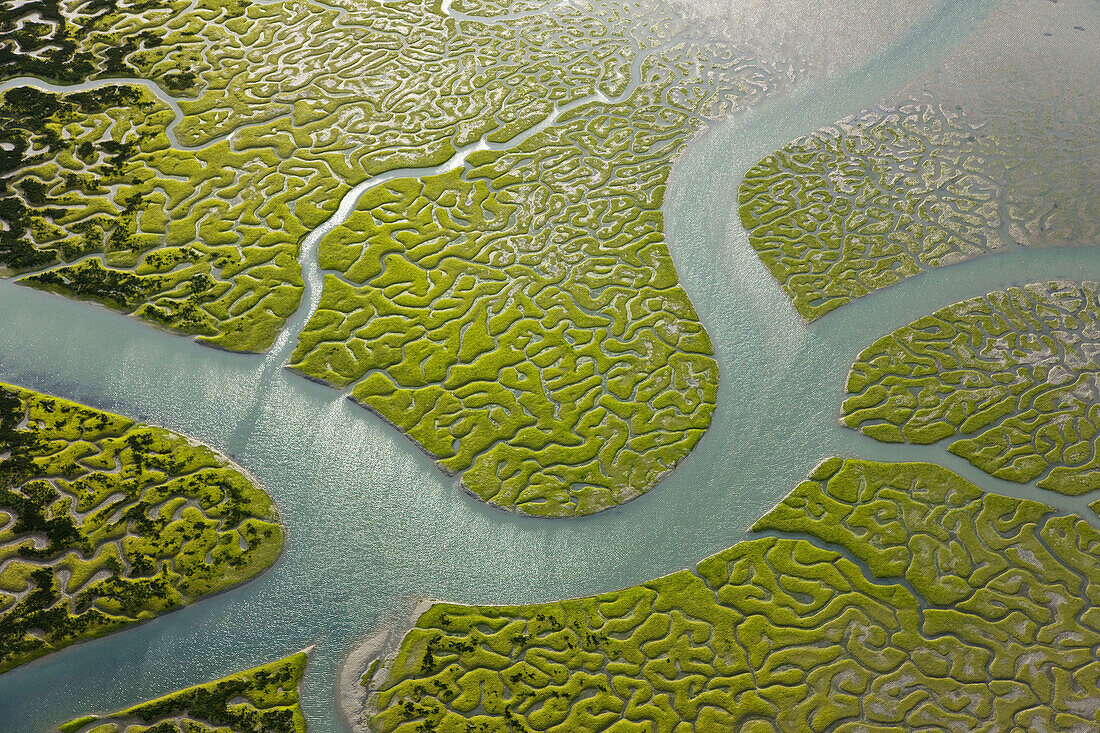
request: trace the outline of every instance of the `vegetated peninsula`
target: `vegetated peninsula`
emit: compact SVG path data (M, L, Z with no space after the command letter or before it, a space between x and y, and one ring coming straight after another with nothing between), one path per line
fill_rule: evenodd
M109 715L88 715L61 725L59 733L306 733L306 723L300 707L299 687L306 668L308 649L281 660L260 666L211 682L190 687Z
M689 453L710 423L719 379L710 341L678 279L665 242L661 208L672 163L697 130L786 86L781 68L747 55L729 42L693 27L672 4L644 3L627 19L617 4L599 2L523 17L480 11L457 25L456 41L485 34L489 49L505 37L516 39L523 57L543 56L565 79L538 97L543 82L524 78L508 98L528 96L525 113L538 119L510 121L481 138L469 134L449 163L397 174L364 191L352 216L320 240L318 258L326 275L320 301L291 359L293 369L341 388L403 431L476 496L503 509L549 517L585 515L621 504L650 489ZM583 38L593 52L579 69L574 38ZM455 74L455 84L479 86L482 74Z
M1093 651L1100 640L1100 532L1078 516L1061 514L1040 503L985 492L944 468L927 463L879 463L831 458L753 527L758 535L683 571L631 588L587 598L525 606L432 605L395 644L373 660L353 655L347 704L355 730L382 733L485 730L570 731L658 730L740 731L1090 730L1100 724L1100 674Z
M1094 93L1100 67L1100 8L1087 0L1040 3L1012 0L997 5L980 27L935 73L923 76L874 107L793 141L763 159L744 176L739 195L740 217L751 244L805 319L812 320L867 294L917 275L922 271L1020 247L1093 246L1100 244L1100 190L1095 172L1100 164L1100 97Z
M241 470L215 451L173 432L37 392L0 383L0 672L80 641L125 628L256 576L274 562L283 547L284 536L272 499Z
M1075 496L1100 489L1100 284L1056 281L1009 288L948 306L884 336L862 352L850 371L841 422L881 441L929 444L950 439L949 450L994 476L1017 482L1037 481L1039 487Z

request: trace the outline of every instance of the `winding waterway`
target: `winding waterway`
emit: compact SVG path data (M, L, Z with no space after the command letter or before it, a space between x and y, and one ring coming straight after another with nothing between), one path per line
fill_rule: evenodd
M406 613L417 595L480 603L525 603L589 594L631 585L687 566L742 539L746 528L829 454L853 455L877 460L935 460L990 490L1038 498L1077 511L1084 503L993 480L939 447L887 446L840 427L836 420L848 367L871 340L933 309L1008 285L1056 277L1100 279L1100 260L1094 250L1018 250L927 273L861 299L809 326L802 324L787 299L750 249L736 216L737 185L748 166L788 140L869 105L943 57L988 10L992 0L947 0L918 27L862 69L755 109L711 130L678 161L665 205L669 242L679 273L715 343L722 379L713 426L681 468L653 491L618 509L578 520L549 521L506 514L468 496L397 432L336 392L280 369L278 359L210 350L108 311L2 282L0 286L0 379L60 395L186 432L232 455L262 481L281 509L289 534L287 550L272 570L250 583L139 627L64 650L0 676L0 720L5 733L36 733L87 711L110 710L291 653L317 641L304 686L304 705L312 733L342 730L333 693L337 667L357 639Z

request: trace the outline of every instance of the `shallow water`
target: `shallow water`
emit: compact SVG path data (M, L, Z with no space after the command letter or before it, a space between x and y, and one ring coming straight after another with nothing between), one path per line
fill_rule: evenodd
M510 515L471 498L396 431L333 391L284 371L274 359L216 351L91 306L0 282L0 378L186 432L230 454L252 472L275 498L289 530L287 551L272 570L251 583L130 630L63 651L0 676L0 728L11 733L40 731L89 710L110 710L319 644L306 674L304 705L313 733L342 730L332 689L338 664L358 639L408 611L416 595L479 603L525 603L600 592L640 582L688 566L744 537L744 531L824 457L837 454L884 460L935 460L989 489L1081 509L1082 503L991 479L938 447L885 446L839 426L836 420L848 368L860 350L878 336L938 307L998 288L1049 278L1100 279L1100 260L1095 250L1015 251L928 273L850 304L808 327L801 323L787 299L750 249L736 214L737 184L756 159L796 136L870 105L940 59L989 10L990 0L945 3L917 29L863 69L759 108L711 131L678 162L665 207L669 241L678 271L716 345L722 380L714 424L689 458L661 486L623 507L578 520L550 521Z

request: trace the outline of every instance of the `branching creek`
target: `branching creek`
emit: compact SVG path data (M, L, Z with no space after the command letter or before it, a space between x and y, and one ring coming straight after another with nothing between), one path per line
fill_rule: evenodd
M470 603L529 603L597 593L636 584L686 567L747 537L746 529L828 456L842 454L880 461L935 461L989 491L1033 498L1096 521L1086 502L991 478L938 446L883 445L837 423L848 368L872 340L942 306L1004 287L1047 279L1100 279L1100 258L1090 249L1012 250L929 272L856 301L807 326L749 246L737 216L737 189L744 172L764 155L792 139L875 103L936 63L969 33L993 4L992 0L944 0L916 26L864 66L773 100L710 129L678 161L665 199L666 233L677 271L715 345L722 377L713 424L695 450L659 487L625 506L578 520L543 520L504 513L470 497L394 429L333 390L278 368L316 304L323 275L315 265L316 230L303 248L308 294L276 348L266 356L215 351L100 308L0 281L0 379L170 428L201 440L228 454L260 481L275 500L288 531L287 549L273 568L253 581L132 629L66 649L0 676L0 720L5 733L39 733L80 714L112 710L279 658L317 642L303 685L303 704L312 733L344 731L334 693L338 666L360 639L406 616L418 597ZM325 227L332 228L350 212L361 191L393 177L436 171L394 171L349 191ZM461 152L438 171L463 164Z

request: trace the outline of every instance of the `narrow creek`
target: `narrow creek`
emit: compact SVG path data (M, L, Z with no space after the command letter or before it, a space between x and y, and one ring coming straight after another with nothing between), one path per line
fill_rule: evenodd
M359 639L407 611L422 596L481 603L527 603L595 593L634 584L689 566L745 537L745 530L825 457L836 454L880 460L934 460L986 488L1079 510L1081 504L990 478L938 447L880 445L836 423L847 370L858 352L876 337L938 307L1002 287L1056 277L1100 279L1100 259L1090 250L1014 251L927 273L846 306L809 326L801 323L787 299L750 249L736 214L737 187L745 170L763 155L795 137L867 106L940 60L988 10L992 0L945 1L919 26L861 69L763 105L715 128L692 145L677 165L665 200L666 230L678 271L715 344L722 377L714 423L690 457L660 486L624 507L575 521L547 521L501 513L466 495L401 435L336 392L271 365L291 346L290 338L275 355L228 355L101 309L0 281L0 378L176 429L224 450L252 472L272 494L289 529L287 550L272 570L252 582L136 628L64 650L0 676L0 720L10 733L37 733L79 714L113 709L280 657L318 642L306 675L303 701L312 733L344 731L333 694L337 666ZM312 304L294 317L304 325Z

